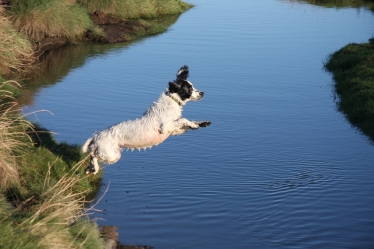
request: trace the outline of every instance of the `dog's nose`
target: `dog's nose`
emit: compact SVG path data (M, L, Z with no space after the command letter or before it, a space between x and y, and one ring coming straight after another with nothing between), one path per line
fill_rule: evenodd
M204 93L205 92L200 92L200 96L203 97Z

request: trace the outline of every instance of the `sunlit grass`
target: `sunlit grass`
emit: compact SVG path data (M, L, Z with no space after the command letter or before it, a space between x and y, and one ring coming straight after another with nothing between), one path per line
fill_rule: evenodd
M0 68L0 75L6 75L12 72L17 72L21 71L26 67L28 63L32 62L34 58L33 53L30 42L24 37L16 31L9 19L5 16L5 12L4 7L0 6Z
M18 153L23 150L27 142L31 143L31 139L25 132L26 129L32 129L32 125L25 119L19 115L19 110L14 102L11 102L12 96L12 91L7 90L8 86L16 83L8 81L4 81L0 83L0 156L0 191L6 191L11 186L18 185L20 180L19 175L19 170L16 158Z
M4 196L0 192L0 231L2 234L0 241L0 248L6 248L10 245L14 248L78 248L97 249L104 248L104 242L100 235L97 224L88 220L84 210L86 203L83 192L73 192L72 190L81 177L72 177L73 172L68 172L55 183L51 183L50 175L46 174L43 179L44 183L42 191L36 203L32 197L18 204L16 209L10 207ZM77 170L82 165L78 164L71 171ZM53 162L49 167L53 167Z
M9 12L14 24L18 31L27 36L31 40L36 42L48 37L63 37L73 42L80 39L90 30L95 30L93 23L85 9L77 5L71 5L72 1L68 2L59 0L12 0L12 4Z
M27 121L18 108L16 103L12 102L12 91L5 90L0 86L0 231L1 235L0 248L103 248L104 244L96 224L88 220L85 210L88 200L94 196L100 187L101 176L85 176L84 170L88 163L87 157L80 153L80 146L56 142L50 132ZM2 85L12 84L12 88L16 86L16 82L2 81Z
M87 8L90 13L92 13L97 10L102 11L106 13L116 15L125 18L133 19L136 18L153 18L162 15L179 14L193 6L178 0L160 0L156 1L152 0L141 0L143 1L135 0L77 0L78 4L79 4Z

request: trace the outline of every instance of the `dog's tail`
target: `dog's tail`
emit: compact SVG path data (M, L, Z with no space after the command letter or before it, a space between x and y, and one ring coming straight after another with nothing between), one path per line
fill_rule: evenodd
M92 137L88 139L82 147L81 151L84 153L87 153L88 151L89 146L90 146L93 141L93 137Z

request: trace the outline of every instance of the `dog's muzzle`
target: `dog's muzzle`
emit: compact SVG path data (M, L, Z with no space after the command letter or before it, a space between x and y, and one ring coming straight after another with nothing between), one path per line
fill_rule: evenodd
M204 92L198 92L198 94L196 98L195 96L195 100L199 100L204 96Z

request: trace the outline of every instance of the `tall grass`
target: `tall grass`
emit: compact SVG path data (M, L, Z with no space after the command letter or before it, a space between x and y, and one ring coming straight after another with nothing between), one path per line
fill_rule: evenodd
M33 208L33 214L23 221L21 225L27 226L29 231L33 234L40 237L39 245L43 247L68 248L103 248L103 242L100 238L99 232L96 226L88 221L85 216L84 210L86 203L84 196L85 192L73 192L74 187L82 178L74 172L79 170L83 163L83 161L74 166L74 167L59 179L57 183L51 183L50 173L45 176L43 190L41 195L42 201ZM86 223L89 226L82 226L82 222ZM53 168L53 162L49 168ZM79 226L79 231L75 228ZM84 232L85 236L82 236Z
M28 40L16 31L12 24L9 20L5 15L4 7L0 6L0 70L0 75L6 75L12 72L18 72L23 70L27 65L29 63L33 61L33 53L32 49L31 44Z
M0 191L6 191L10 186L19 184L19 171L15 156L22 150L25 145L25 139L31 141L25 132L26 129L32 129L32 125L22 117L19 116L19 110L16 106L16 103L8 101L4 101L4 99L12 99L12 92L3 89L5 85L13 83L9 81L0 83Z
M37 42L47 37L63 37L73 42L82 38L88 30L94 30L95 28L86 10L80 6L74 5L75 1L47 0L12 0L10 12L13 22L18 31L25 35L30 39Z
M71 190L77 183L80 179L79 177L72 177L73 171L78 169L81 165L77 163L76 167L62 177L57 183L51 184L49 174L45 175L43 190L41 196L42 200L38 200L38 204L34 205L27 209L26 213L24 209L32 202L32 198L21 203L17 209L11 209L7 204L3 195L0 194L0 231L2 234L0 241L0 248L6 248L10 245L14 248L80 248L95 249L104 248L104 242L100 235L97 225L89 220L83 211L86 203L83 197L83 193L75 193ZM49 167L54 167L52 163Z
M374 38L371 38L368 43L360 44L349 44L338 51L330 55L325 65L326 70L332 73L335 81L335 88L336 92L339 97L337 104L339 110L343 112L352 125L358 128L374 142Z
M34 124L33 129L26 130L34 145L23 147L22 153L17 156L17 163L19 167L19 175L21 179L21 185L16 188L11 188L7 190L7 197L16 202L22 202L28 199L32 198L39 201L43 199L42 193L44 193L45 187L44 177L48 174L49 180L49 184L55 184L69 172L72 178L77 178L80 180L75 182L71 189L72 193L83 193L85 199L93 199L100 187L101 181L101 175L88 177L84 173L84 169L88 166L89 161L85 160L82 167L78 170L75 165L79 164L82 165L82 160L85 159L85 155L81 154L79 145L71 145L64 142L59 143L55 141L51 133L38 125Z
M192 7L192 5L183 2L179 0L116 0L77 0L77 3L87 8L90 13L92 13L97 10L101 11L128 19L143 18L152 18L156 17L160 15L175 14L181 13L186 10Z
M1 87L8 84L16 85L16 82L4 81L0 84L0 233L0 248L90 248L97 249L105 247L96 224L88 220L84 212L87 197L99 188L92 185L101 180L100 176L88 177L84 175L84 169L89 161L80 154L80 147L55 142L51 134L38 127L33 125L24 118L15 103L11 102L13 93ZM16 208L12 207L7 201L11 201Z

